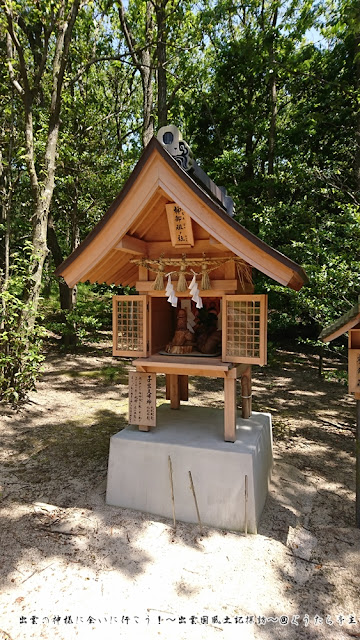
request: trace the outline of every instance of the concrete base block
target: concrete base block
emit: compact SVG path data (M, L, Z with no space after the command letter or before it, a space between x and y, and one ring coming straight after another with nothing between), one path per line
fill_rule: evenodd
M157 427L148 432L140 432L138 428L130 425L111 438L108 471L106 500L108 504L142 511L172 519L172 506L168 459L169 454L172 462L176 519L185 522L197 523L197 516L193 496L190 487L188 470L192 475L202 524L224 529L238 531L245 531L245 475L248 478L247 525L249 533L256 533L259 521L266 499L273 461L271 414L255 413L247 421L238 416L236 427L236 443L223 442L223 411L206 407L182 406L179 411L171 410L168 404L164 404L157 409Z

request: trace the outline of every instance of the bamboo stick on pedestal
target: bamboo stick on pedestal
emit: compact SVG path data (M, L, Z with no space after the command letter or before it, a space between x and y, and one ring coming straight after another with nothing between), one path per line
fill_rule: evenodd
M172 463L170 455L168 457L169 472L170 480L171 492L172 504L173 518L174 530L176 530L176 526L175 507L174 495L173 478Z
M202 527L202 525L199 510L197 500L194 486L192 476L191 471L189 471L190 485L193 495L199 524L200 532L201 536L203 534Z

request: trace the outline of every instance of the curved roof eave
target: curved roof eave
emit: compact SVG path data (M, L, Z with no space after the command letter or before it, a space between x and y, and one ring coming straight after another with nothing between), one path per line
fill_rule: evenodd
M286 283L283 278L277 277L263 269L256 264L256 268L282 284L298 290L309 281L305 271L297 264L278 251L274 249L249 231L235 220L196 183L177 163L154 136L142 153L133 171L119 194L114 200L102 218L84 240L56 270L54 275L66 277L66 272L95 240L99 234L113 218L123 201L130 192L142 171L153 154L157 152L171 169L209 209L239 235L239 240L243 239L254 246L258 251L262 252L289 271L289 278ZM85 278L88 271L85 267L81 275L77 274L74 284ZM239 254L235 247L229 247L234 253ZM225 238L221 238L225 245L229 246Z

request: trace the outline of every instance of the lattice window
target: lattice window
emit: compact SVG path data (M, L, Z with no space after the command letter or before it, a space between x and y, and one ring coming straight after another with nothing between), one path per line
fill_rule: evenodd
M266 336L267 320L266 316L267 296L263 295L238 295L236 296L224 296L224 302L223 319L224 323L223 330L223 360L233 362L266 364Z
M146 325L146 296L114 296L113 301L113 355L133 356L146 356L147 344Z

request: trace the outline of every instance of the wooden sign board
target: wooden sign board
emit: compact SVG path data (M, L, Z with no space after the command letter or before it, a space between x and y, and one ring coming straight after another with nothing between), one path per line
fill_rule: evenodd
M191 217L180 207L176 203L166 204L166 210L172 245L174 247L187 247L194 246L194 241Z
M360 349L349 349L348 354L348 383L349 393L353 393L358 394L360 393Z
M129 424L137 425L156 426L156 373L149 373L129 372Z
M349 393L353 393L358 394L360 393L360 329L353 329L349 331L348 340L348 385Z

